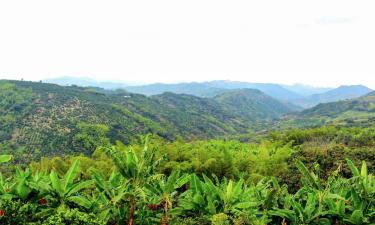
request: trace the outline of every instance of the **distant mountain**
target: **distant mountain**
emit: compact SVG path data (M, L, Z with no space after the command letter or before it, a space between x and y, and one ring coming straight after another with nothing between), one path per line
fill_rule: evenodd
M342 86L320 94L315 94L304 98L291 100L291 102L297 105L301 106L305 108L310 108L319 104L320 103L325 103L338 101L343 100L356 98L365 95L370 92L372 91L372 90L362 85L353 85L349 86Z
M282 85L283 88L287 89L296 93L302 96L306 97L310 95L323 93L331 90L335 88L325 87L315 87L307 85L301 84L295 84L293 85Z
M345 125L343 126L352 125L367 125L375 123L375 91L361 97L349 100L344 100L335 102L327 103L323 103L311 108L298 113L291 114L282 119L279 124L280 127L304 127L319 126L327 124L340 125Z
M52 78L43 80L43 82L48 83L56 84L64 86L68 86L75 85L83 87L97 87L111 90L118 89L122 89L131 84L127 84L120 82L100 82L90 78L82 77L76 77L64 76L62 77L56 78Z
M296 99L301 97L300 95L292 91L288 90L284 88L280 85L279 84L263 83L250 83L246 82L230 81L219 80L215 81L205 82L208 86L219 88L228 89L241 89L245 88L256 89L261 91L270 96L280 100L287 100Z
M129 92L146 95L146 96L159 95L165 92L170 92L178 94L184 94L193 95L199 97L213 97L231 90L240 89L257 89L270 96L281 101L294 110L299 110L305 108L310 108L320 103L325 103L354 98L361 96L371 91L372 90L362 85L342 86L338 88L320 88L301 84L289 85L283 85L268 83L254 83L223 80L219 80L204 82L178 83L174 84L157 83L145 85L132 85L114 82L100 82L87 78L63 77L44 80L44 82L57 84L66 86L75 85L85 87L97 87L109 90L121 89L125 89ZM104 94L105 90L96 90Z
M187 94L196 96L201 97L211 97L226 91L226 89L214 87L212 87L203 83L191 82L193 83L184 83L170 84L158 83L140 86L130 86L126 87L126 90L133 93L143 94L148 96L161 94L165 92L170 92L178 94Z
M86 152L91 148L81 142L82 138L94 143L100 138L89 136L92 135L104 135L110 141L120 140L125 143L129 143L140 135L151 133L167 139L173 139L179 136L187 139L219 137L225 135L244 133L253 130L263 129L274 120L291 111L287 106L257 90L232 90L227 93L223 93L213 98L205 98L184 94L177 94L169 92L149 97L120 90L112 91L97 88L59 85L35 82L13 81L0 80L0 146L6 146L15 150L22 147L25 159L60 154Z
M295 93L284 88L277 84L257 83L252 83L232 81L228 81L218 80L219 81L214 81L199 83L195 82L191 83L165 84L160 83L141 86L130 86L125 89L131 92L148 95L160 94L164 92L182 93L187 94L193 95L201 97L211 97L224 92L228 90L249 88L259 90L270 96L280 100L284 100L297 99L303 97Z

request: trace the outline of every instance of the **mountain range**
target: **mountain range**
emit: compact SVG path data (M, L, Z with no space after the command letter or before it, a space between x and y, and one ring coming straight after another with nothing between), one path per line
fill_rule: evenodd
M375 91L374 91L366 95L358 98L338 101L337 102L323 103L309 109L303 110L305 111L290 114L286 116L278 122L279 126L278 127L286 128L305 127L313 127L325 125L348 126L367 126L375 122Z
M112 141L119 140L125 143L129 143L140 135L151 133L170 140L180 137L187 139L202 139L249 132L249 131L262 129L293 110L287 105L255 89L237 89L222 93L212 98L204 98L191 95L167 92L158 95L148 96L131 93L121 90L112 91L96 88L72 86L65 86L36 82L14 81L1 80L0 85L0 145L9 146L16 149L21 146L26 146L28 154L50 155L48 153L57 150L62 153L87 151L88 147L82 146L78 140L83 135L94 135L104 133ZM91 141L96 141L96 137Z
M83 78L64 77L60 78L46 80L43 82L54 83L62 85L70 85L74 84L80 86L100 87L107 89L125 89L130 92L149 96L161 94L165 92L170 92L178 94L186 94L201 97L213 97L222 93L237 89L242 89L246 88L259 90L268 95L287 104L295 110L299 110L313 107L321 103L331 102L359 97L373 91L370 89L361 85L341 86L337 88L330 88L314 87L302 84L286 85L267 83L256 83L222 80L203 82L180 83L172 84L157 83L144 85L131 85L122 83L110 82L97 82L93 80Z
M233 85L240 89L228 89L211 97L200 97L192 95L167 92L150 96L133 93L121 89L115 90L108 90L95 87L64 86L39 82L35 82L0 80L0 148L13 149L28 148L22 151L35 157L52 155L58 153L63 155L73 153L90 151L90 144L81 144L80 139L84 136L93 142L100 140L99 134L106 140L112 142L118 140L124 143L130 143L143 135L151 133L167 140L173 140L179 137L189 140L198 139L214 138L279 128L311 127L328 124L339 125L367 125L375 122L375 91L358 98L328 103L321 103L309 109L297 112L295 106L272 97L257 89L243 88L239 84ZM26 154L24 158L30 157Z
M349 99L353 99L367 94L371 92L372 90L362 85L353 85L349 86L341 86L337 88L329 90L329 91L318 94L314 94L300 99L295 99L291 100L292 103L300 106L304 108L310 108L319 104L320 103L325 103L332 102Z

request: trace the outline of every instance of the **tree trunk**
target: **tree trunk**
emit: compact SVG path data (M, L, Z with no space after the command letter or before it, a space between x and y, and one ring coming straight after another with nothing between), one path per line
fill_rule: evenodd
M128 225L134 225L134 217L136 206L136 202L133 198L133 200L131 200L130 205L131 206L130 209L130 216Z
M161 219L161 225L168 225L169 216L168 215L168 205L165 201L163 204L163 211Z

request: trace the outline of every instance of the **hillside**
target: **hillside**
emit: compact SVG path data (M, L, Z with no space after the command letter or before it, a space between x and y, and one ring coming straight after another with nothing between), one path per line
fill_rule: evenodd
M209 85L207 86L226 89L245 89L243 88L255 89L259 90L272 97L281 100L290 100L299 98L302 97L298 94L285 88L278 84L266 83L251 83L247 82L231 81L221 80L217 80L215 81L205 82L204 84Z
M304 127L326 125L324 124L343 125L345 126L350 125L365 125L371 124L375 122L375 92L372 92L364 96L354 99L335 102L329 103L323 103L316 106L310 109L305 110L301 112L290 115L285 118L278 124L282 127Z
M301 106L305 108L310 108L319 104L320 103L325 103L338 101L343 100L356 98L367 94L372 91L372 90L362 85L351 85L349 86L341 86L323 93L311 95L307 97L299 99L292 100L292 103Z
M120 82L100 82L90 78L86 77L78 77L62 76L62 77L46 79L42 81L45 83L57 84L59 85L66 86L75 85L83 87L97 87L111 90L123 88L130 85Z
M166 93L149 97L142 95L129 93L122 91L100 91L100 89L86 88L74 86L65 87L52 84L16 81L0 81L0 108L2 113L0 120L1 129L0 134L0 149L16 150L22 153L24 157L42 155L50 155L57 152L61 154L72 152L84 152L91 151L98 145L119 140L127 144L141 134L153 133L167 139L173 139L179 136L187 139L204 138L209 138L246 132L250 129L263 129L272 120L290 111L288 107L259 91L247 90L236 91L214 98L201 98L194 96L182 94Z
M226 106L230 110L235 111L238 116L255 120L259 118L271 119L275 119L291 111L291 108L280 102L270 97L262 92L258 90L252 89L236 89L218 95L214 97L216 101Z
M300 84L295 84L291 85L283 85L281 86L300 95L306 97L311 95L318 94L330 91L331 90L335 88L325 87L316 87L308 85Z
M201 97L211 97L229 90L238 89L255 89L259 90L272 97L281 100L287 100L300 98L301 96L295 93L284 88L277 84L259 83L238 82L234 81L225 81L217 80L219 81L214 81L199 83L195 82L189 83L165 84L160 83L140 86L132 86L126 87L126 90L136 93L148 95L152 95L161 94L165 92L181 93L193 95Z
M126 90L133 93L137 93L147 95L147 96L163 94L165 92L170 92L178 94L187 94L196 96L201 97L211 97L215 95L226 91L224 88L211 87L202 83L193 82L191 83L186 83L168 84L158 83L140 86L130 86L126 87Z

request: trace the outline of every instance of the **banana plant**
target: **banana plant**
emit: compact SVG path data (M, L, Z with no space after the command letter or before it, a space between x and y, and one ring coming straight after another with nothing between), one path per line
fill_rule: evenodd
M292 224L296 225L309 224L320 224L324 225L332 224L330 220L324 217L329 211L324 211L322 205L319 205L319 195L315 192L309 192L307 195L306 200L302 200L295 196L290 196L288 203L290 206L290 208L278 209L273 210L269 212L270 215L277 216L288 220Z
M212 180L205 176L203 176L203 182L195 175L191 175L189 190L182 194L182 198L179 204L182 209L187 213L197 214L202 214L208 216L212 216L221 213L232 215L238 215L245 211L255 215L259 202L253 199L254 194L252 189L247 188L242 178L237 182L230 180L224 180L223 182L215 184Z
M157 178L150 184L146 184L146 187L149 192L148 196L150 196L148 202L148 208L155 211L162 209L163 211L162 215L160 220L162 225L167 225L169 220L169 213L175 203L177 202L179 195L178 189L185 185L189 181L190 177L188 174L180 175L180 171L175 170L168 176L164 175Z
M91 169L91 175L99 192L97 200L97 206L94 211L98 211L101 218L108 223L111 220L115 219L118 224L122 224L125 219L125 204L126 202L124 198L129 190L126 180L122 177L120 173L114 170L108 180L106 180L103 174L95 169Z
M299 160L296 161L296 166L299 171L302 175L301 182L305 188L309 188L313 190L313 189L318 190L323 190L323 187L320 180L319 176L312 171L309 171L305 165Z
M375 180L373 175L368 173L366 162L362 162L361 170L358 169L351 160L347 159L347 163L353 175L353 177L349 180L351 183L349 198L347 209L351 212L350 216L346 216L345 221L354 224L360 224L369 223L371 218L375 218Z
M148 149L148 140L147 136L144 142L144 146L140 153L138 153L132 148L126 148L120 145L108 147L104 149L111 157L115 164L119 172L125 179L123 186L127 186L129 191L127 191L124 197L127 201L130 207L129 211L129 215L128 224L133 225L135 222L135 216L137 205L138 203L146 201L146 196L147 192L144 186L161 174L157 174L156 169L158 165L162 160L162 158L159 159L155 158L155 149Z
M51 188L52 188L51 192L52 196L56 198L59 207L65 207L67 203L72 203L76 204L85 208L91 208L91 203L86 197L82 196L79 192L93 185L94 181L93 180L79 181L75 181L76 177L77 177L79 172L80 162L77 160L73 162L73 163L62 179L59 178L56 172L53 169L50 174Z
M4 178L1 172L0 173L0 198L3 199L11 199L14 197L11 193L12 188L13 190L14 183L11 183L9 177L8 179ZM9 162L12 158L12 156L10 155L0 155L0 163L4 163Z

